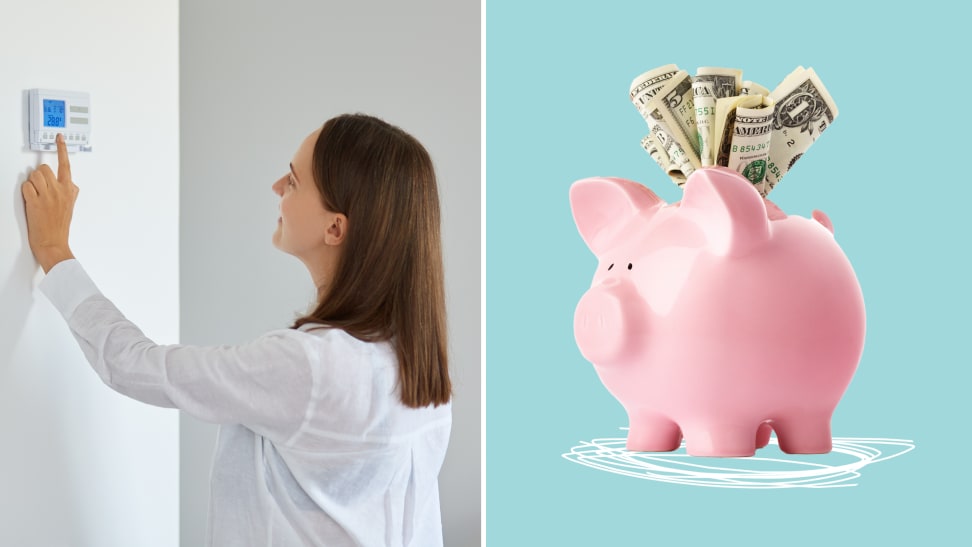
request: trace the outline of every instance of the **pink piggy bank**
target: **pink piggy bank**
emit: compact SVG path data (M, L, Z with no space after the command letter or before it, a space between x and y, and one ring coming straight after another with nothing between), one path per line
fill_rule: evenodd
M570 190L571 208L581 236L600 262L592 284L575 309L575 339L584 357L591 361L604 385L623 404L629 418L628 449L635 451L670 451L678 448L684 435L688 454L699 456L752 456L776 432L780 448L787 453L826 453L832 449L830 419L860 360L865 332L865 312L861 290L853 269L833 237L833 226L822 212L814 211L811 219L787 215L759 194L747 180L730 169L715 167L695 171L685 183L683 201L668 205L643 185L618 178L589 178L574 183Z

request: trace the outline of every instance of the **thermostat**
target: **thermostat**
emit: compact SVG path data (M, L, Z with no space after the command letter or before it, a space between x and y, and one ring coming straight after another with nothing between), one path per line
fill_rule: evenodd
M62 133L69 152L91 152L91 118L90 95L84 92L31 89L28 93L28 108L27 117L29 150L46 151L56 150L56 134Z

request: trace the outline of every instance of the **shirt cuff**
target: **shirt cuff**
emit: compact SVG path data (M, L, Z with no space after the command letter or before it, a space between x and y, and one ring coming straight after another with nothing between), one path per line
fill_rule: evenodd
M97 287L87 274L77 259L68 259L60 262L50 269L45 278L39 283L38 288L51 302L66 320L70 319L77 307L84 301L92 296L101 294Z

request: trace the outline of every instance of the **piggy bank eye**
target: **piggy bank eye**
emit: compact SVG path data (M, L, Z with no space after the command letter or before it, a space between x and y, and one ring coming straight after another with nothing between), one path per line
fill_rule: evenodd
M613 263L609 266L608 271L610 271L612 269L614 264Z
M632 263L628 263L627 269L630 270L632 270L633 266Z

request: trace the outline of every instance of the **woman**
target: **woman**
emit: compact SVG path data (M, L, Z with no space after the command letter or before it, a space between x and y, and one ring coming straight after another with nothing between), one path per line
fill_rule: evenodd
M42 164L23 185L30 248L47 274L40 287L66 319L89 362L107 385L125 395L153 405L179 408L198 418L221 424L212 474L209 543L215 545L442 545L437 479L451 427L451 387L447 369L445 319L437 189L431 161L423 146L407 133L374 117L346 114L330 120L304 140L294 156L288 173L273 184L282 212L272 243L303 261L319 291L314 310L287 329L276 330L241 346L200 347L153 344L97 290L69 249L68 234L78 188L73 184L64 139L58 135L58 174Z

